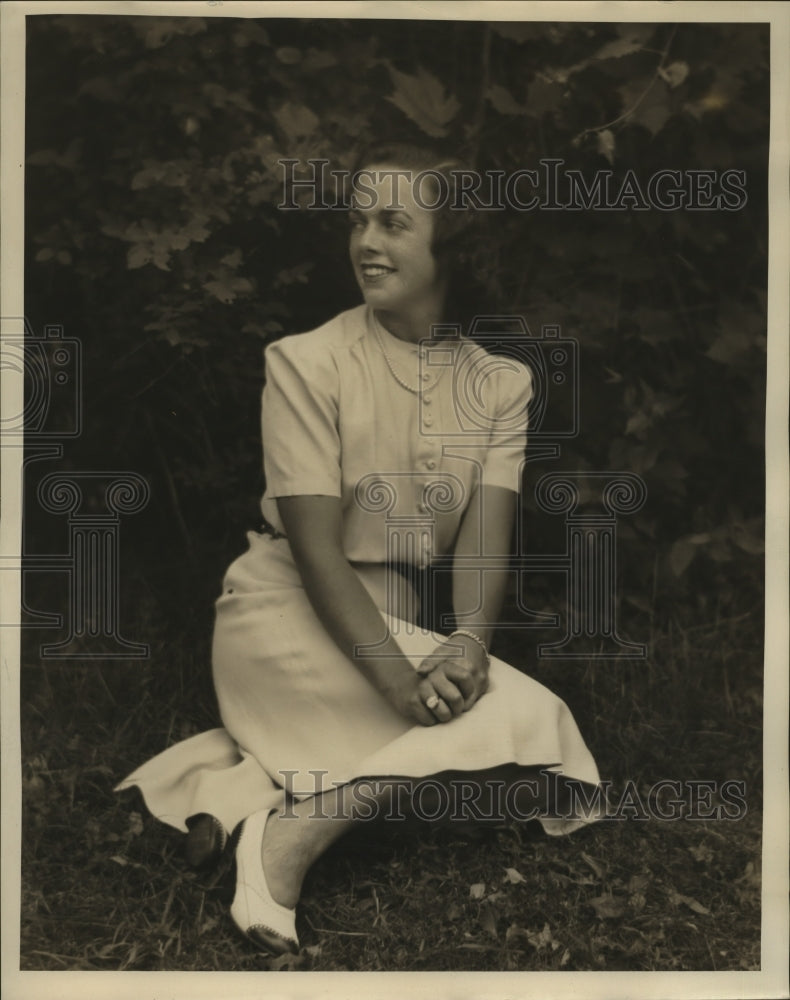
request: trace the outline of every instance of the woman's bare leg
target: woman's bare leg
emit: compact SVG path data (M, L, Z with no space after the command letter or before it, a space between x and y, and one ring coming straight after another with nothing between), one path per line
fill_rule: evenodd
M291 908L297 904L305 875L317 858L355 822L361 822L347 805L353 797L354 785L347 785L308 799L291 803L286 810L276 812L271 815L265 829L261 851L262 862L270 893L276 902Z

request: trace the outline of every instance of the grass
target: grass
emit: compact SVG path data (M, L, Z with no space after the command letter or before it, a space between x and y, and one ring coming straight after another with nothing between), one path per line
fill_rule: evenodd
M743 780L748 808L740 820L603 822L562 839L547 838L534 823L472 830L423 824L411 832L363 823L319 860L307 878L297 924L303 947L299 955L275 960L258 955L236 931L220 902L206 889L210 878L184 866L181 835L151 820L135 792L114 795L112 786L138 764L174 741L217 724L209 677L210 603L182 613L150 589L139 588L136 619L124 633L151 643L151 657L140 661L41 661L37 647L50 636L33 630L24 634L22 681L23 797L23 875L21 968L32 970L492 970L755 970L760 960L761 617L759 608L736 619L701 622L670 615L660 627L646 617L632 626L650 638L648 661L533 662L529 671L568 701L605 777L612 779L615 799L629 779L645 799L658 779ZM526 652L504 634L498 653L523 664Z

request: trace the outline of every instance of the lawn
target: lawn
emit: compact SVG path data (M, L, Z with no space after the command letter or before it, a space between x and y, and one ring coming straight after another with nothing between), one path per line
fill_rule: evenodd
M179 739L217 724L209 676L210 603L179 611L141 587L132 634L151 643L150 658L138 661L42 660L37 652L44 633L24 632L22 682L23 790L23 875L21 968L33 970L243 970L292 968L302 970L756 970L760 962L761 624L760 607L732 619L691 622L673 614L660 627L647 616L633 624L650 641L647 661L531 662L530 672L567 699L610 787L609 801L621 804L618 815L565 838L548 838L535 822L476 828L421 823L412 828L362 823L318 861L308 877L298 916L301 953L277 960L261 956L237 933L206 876L186 868L181 835L150 818L136 793L113 794L113 785L143 760ZM658 780L743 782L745 805L734 819L637 818ZM496 651L513 662L524 656L523 637L509 633Z

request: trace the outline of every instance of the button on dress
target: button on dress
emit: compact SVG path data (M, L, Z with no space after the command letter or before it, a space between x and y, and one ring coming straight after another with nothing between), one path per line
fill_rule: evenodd
M190 816L208 811L230 828L259 808L282 806L284 789L305 798L360 778L415 778L473 772L506 765L545 769L594 787L600 782L595 763L566 704L544 686L496 657L491 658L488 690L471 709L448 723L423 728L400 715L341 651L312 610L286 538L249 531L247 551L228 568L217 604L211 666L222 726L173 745L129 775L117 788L139 787L153 816L183 831ZM284 533L276 498L303 494L335 496L341 500L343 551L382 613L382 640L388 629L415 669L443 638L416 625L417 599L402 574L386 570L393 562L421 569L450 552L472 494L483 484L519 490L524 457L531 384L529 369L512 359L495 356L463 337L417 347L390 335L363 305L343 313L316 330L284 338L267 348L262 427L266 490L260 506L267 523ZM593 817L581 814L540 820L548 833L565 833Z

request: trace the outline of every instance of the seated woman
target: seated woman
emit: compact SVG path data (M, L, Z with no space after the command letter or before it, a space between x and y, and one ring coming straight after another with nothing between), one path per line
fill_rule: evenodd
M287 337L267 348L262 420L266 486L262 507L268 531L248 534L249 549L228 568L216 607L212 673L224 727L179 743L141 767L118 787L139 786L154 816L190 834L193 861L233 829L225 854L236 871L231 914L238 927L259 947L275 953L298 948L294 913L305 873L318 856L351 825L371 815L350 805L391 801L392 788L432 777L464 776L481 789L505 785L512 811L525 818L537 815L549 833L565 833L591 819L577 803L562 809L550 782L536 782L536 775L556 775L594 787L599 781L596 766L566 705L542 685L487 652L503 599L525 444L531 381L527 367L508 358L493 364L491 354L450 328L470 287L460 247L474 234L474 213L422 207L440 176L453 192L455 162L414 147L392 144L372 149L360 164L368 170L351 211L350 259L365 302L311 332ZM452 599L456 629L448 638L419 627L411 576L450 554L460 566L452 571ZM470 571L469 557L483 557L495 567ZM482 419L468 420L470 405Z

